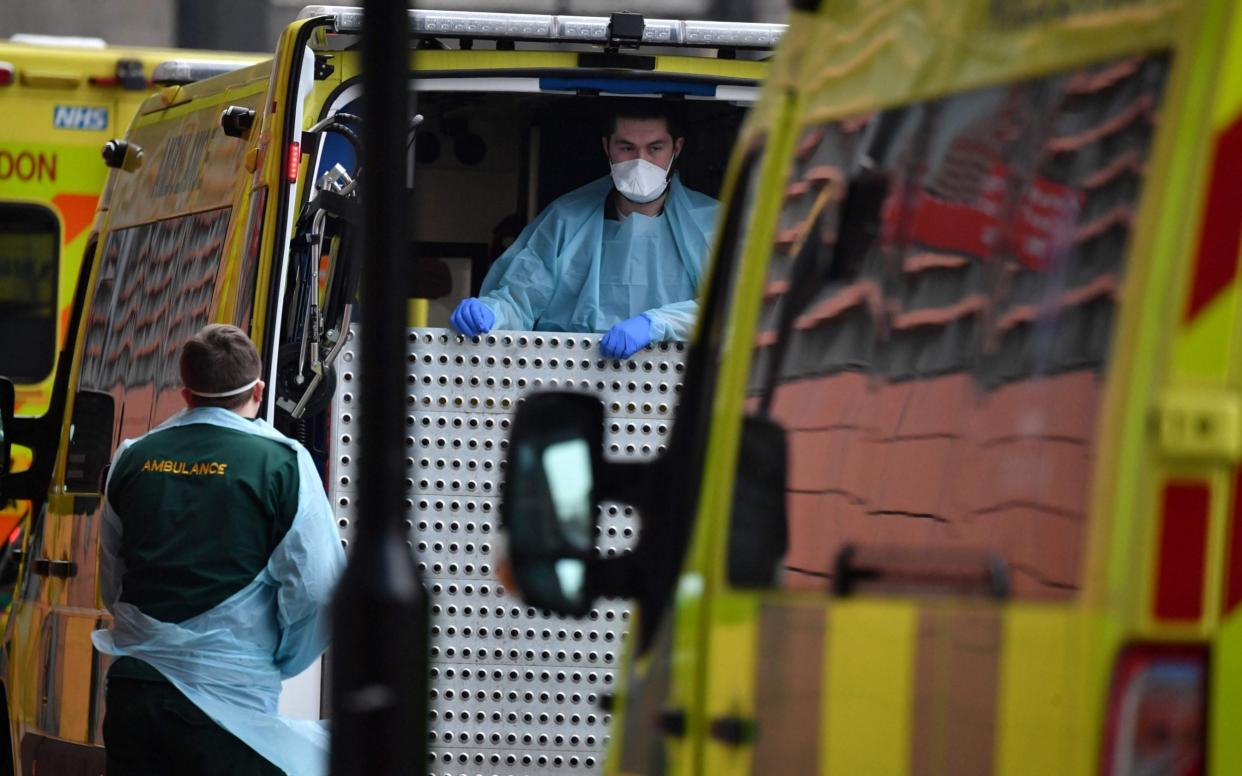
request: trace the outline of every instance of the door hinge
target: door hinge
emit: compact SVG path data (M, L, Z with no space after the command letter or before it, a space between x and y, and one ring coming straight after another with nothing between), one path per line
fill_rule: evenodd
M685 736L687 728L687 714L684 709L676 708L666 708L661 710L658 716L658 727L666 735L680 738Z
M1233 392L1217 389L1189 388L1173 388L1165 391L1159 399L1152 415L1152 427L1160 450L1164 455L1175 458L1208 459L1231 462L1242 460L1242 397Z

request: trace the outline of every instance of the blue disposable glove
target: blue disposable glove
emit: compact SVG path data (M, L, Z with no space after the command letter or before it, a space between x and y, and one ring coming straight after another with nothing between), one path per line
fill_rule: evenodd
M617 323L606 332L600 342L600 348L603 355L609 358L628 358L651 343L652 339L652 327L650 319L643 313Z
M475 298L465 298L460 302L451 315L450 322L453 328L460 333L469 336L475 336L489 332L495 323L495 314L486 304Z

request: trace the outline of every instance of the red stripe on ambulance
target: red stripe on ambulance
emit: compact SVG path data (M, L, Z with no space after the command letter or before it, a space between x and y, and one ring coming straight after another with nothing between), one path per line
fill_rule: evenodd
M1205 214L1197 253L1194 278L1184 317L1188 321L1192 319L1226 287L1231 283L1236 275L1242 239L1242 163L1242 116L1238 116L1218 137L1216 143L1208 188Z
M1173 481L1166 483L1163 490L1154 606L1156 618L1171 620L1193 620L1202 617L1205 579L1210 498L1209 483L1202 481Z

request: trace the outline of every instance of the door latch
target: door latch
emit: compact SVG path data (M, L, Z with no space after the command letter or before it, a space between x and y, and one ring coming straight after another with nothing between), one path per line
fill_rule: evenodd
M754 721L737 716L730 715L712 719L709 729L710 736L717 741L733 746L741 746L753 742L757 731Z
M39 558L34 561L33 571L36 575L66 579L77 575L77 562L61 560L53 560L46 558Z

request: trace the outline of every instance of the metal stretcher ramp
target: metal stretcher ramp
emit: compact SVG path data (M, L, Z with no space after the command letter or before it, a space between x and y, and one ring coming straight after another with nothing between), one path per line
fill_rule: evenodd
M624 362L605 359L599 355L599 335L498 331L472 340L443 329L411 328L407 339L407 415L398 421L406 425L406 524L429 590L431 607L430 774L588 774L600 772L611 718L600 706L600 696L612 693L630 606L624 601L606 601L582 620L543 615L500 587L496 576L500 495L510 419L522 397L535 390L574 390L598 395L606 407L605 456L621 460L638 460L662 453L681 388L684 344L657 345ZM333 408L334 472L331 494L346 550L357 518L358 338L353 330L338 363L339 382ZM604 555L624 554L634 543L640 520L630 507L606 503L596 547Z

